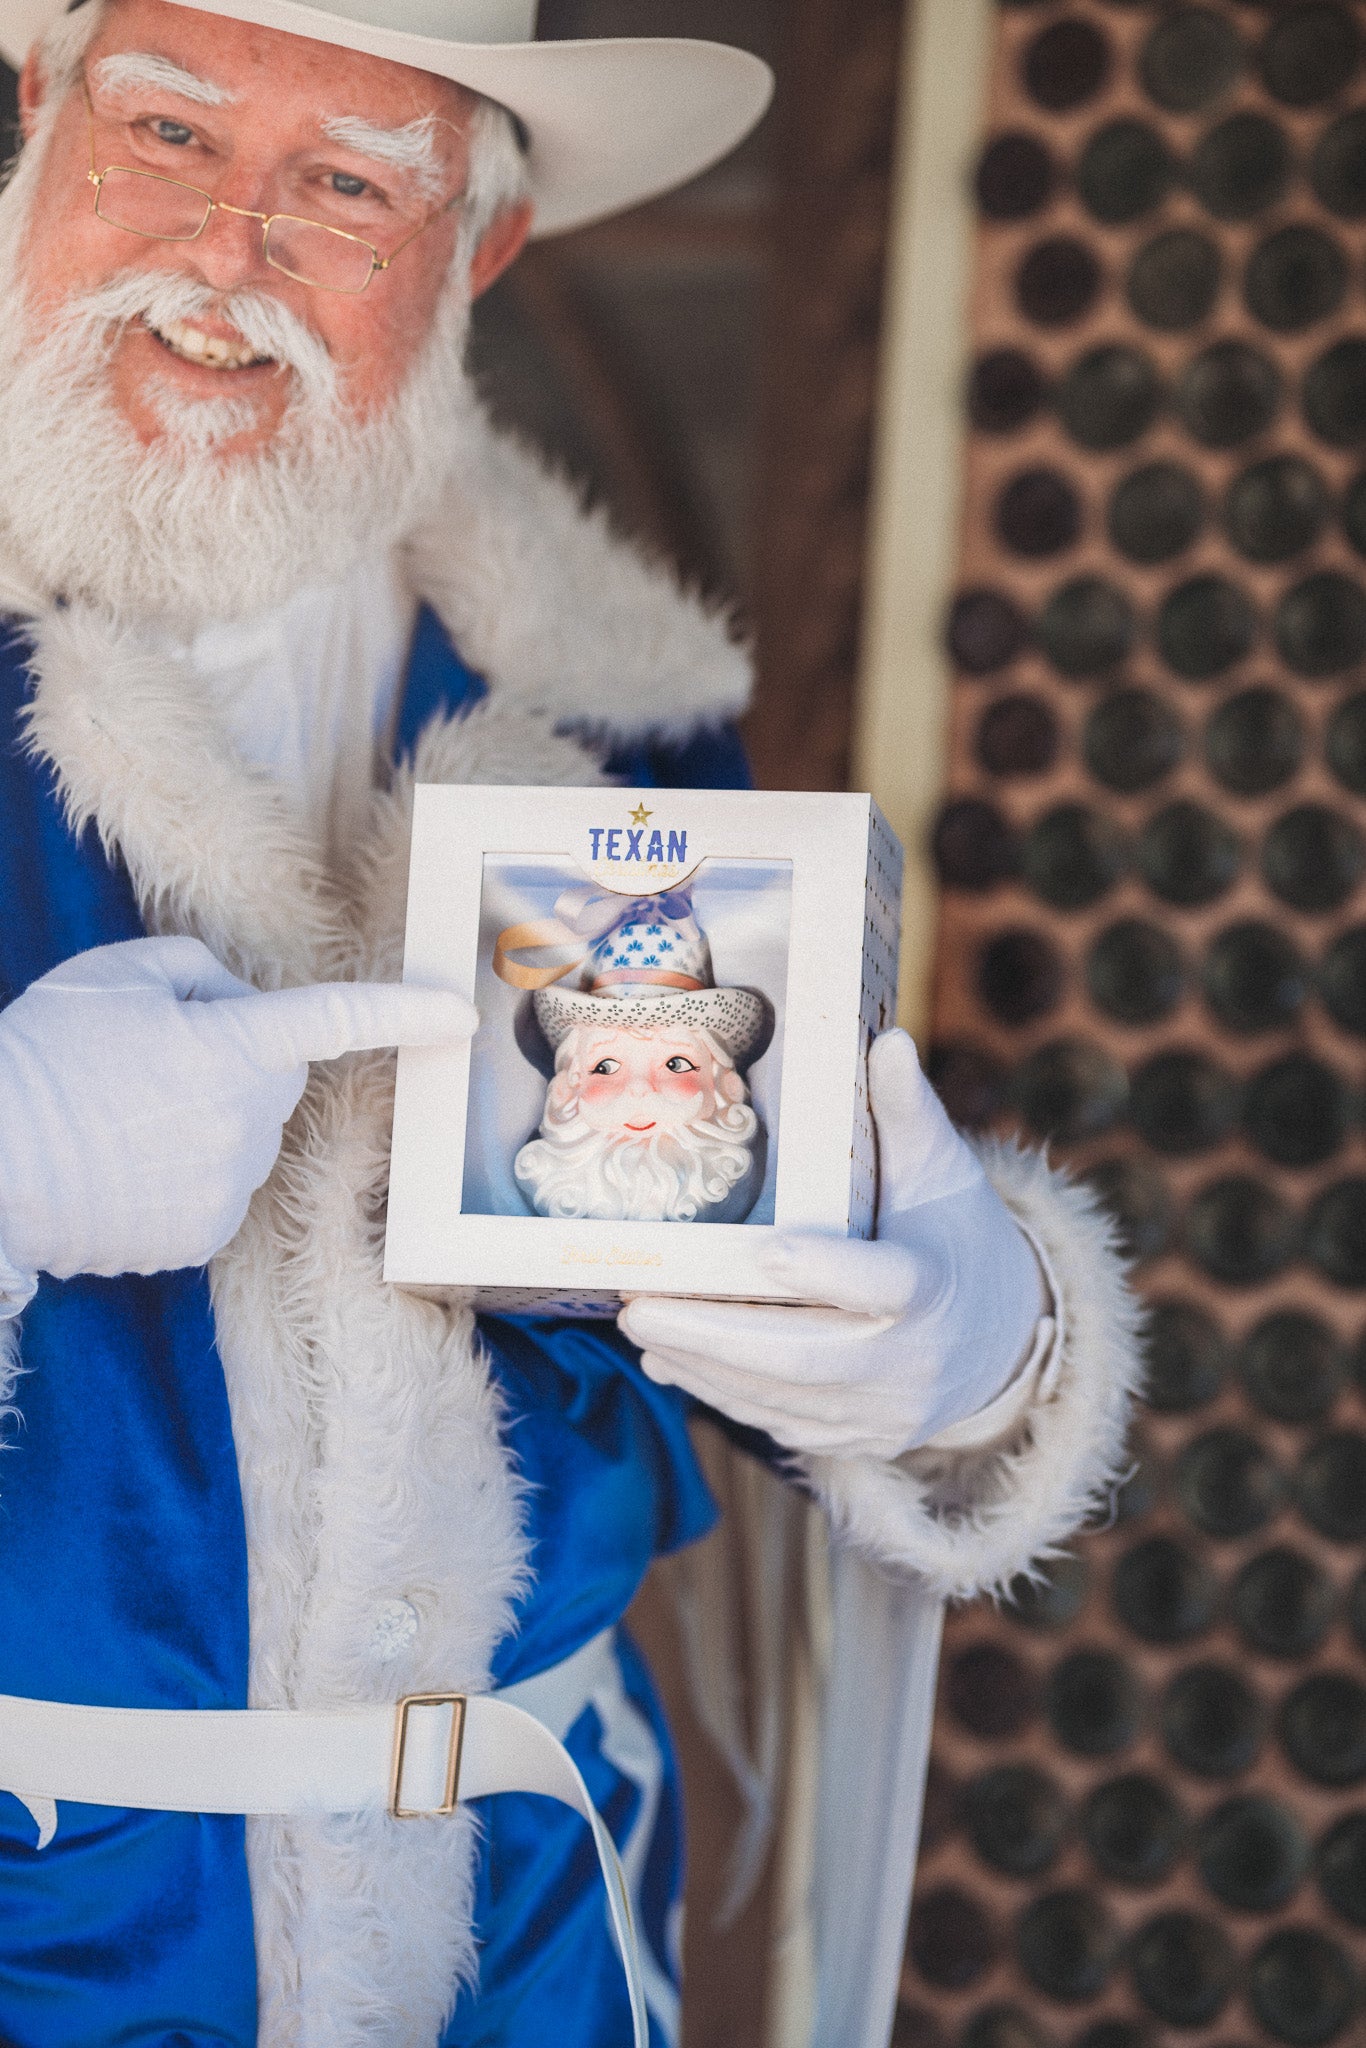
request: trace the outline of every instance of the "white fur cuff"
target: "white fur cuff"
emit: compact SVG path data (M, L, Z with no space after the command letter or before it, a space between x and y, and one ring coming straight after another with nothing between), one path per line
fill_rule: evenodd
M1038 1392L1011 1436L963 1451L930 1444L893 1462L861 1458L806 1458L800 1463L840 1537L889 1570L916 1573L942 1597L966 1598L984 1591L1002 1593L1019 1573L1039 1569L1120 1477L1130 1403L1141 1381L1140 1304L1130 1290L1112 1223L1091 1191L1049 1166L1045 1155L999 1141L977 1148L991 1182L1043 1255L1056 1293L1057 1347Z
M3 1246L0 1244L0 1324L19 1316L37 1291L37 1277L14 1266L7 1258Z

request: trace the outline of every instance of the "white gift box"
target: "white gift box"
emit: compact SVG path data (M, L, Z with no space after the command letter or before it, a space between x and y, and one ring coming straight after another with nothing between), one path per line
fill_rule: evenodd
M870 1038L894 1022L903 851L870 796L853 794L424 785L416 789L403 979L457 990L477 1003L482 1023L472 1043L399 1052L384 1277L399 1284L467 1288L482 1308L604 1315L630 1293L658 1292L755 1299L785 1298L766 1276L759 1253L774 1227L869 1236L876 1204L876 1153L865 1085ZM641 954L638 933L675 931L685 907L706 936L716 991L751 990L761 997L770 1027L739 1065L759 1124L752 1172L719 1213L744 1220L608 1220L586 1214L537 1215L515 1162L539 1130L554 1060L535 989L579 990L603 926L618 960Z

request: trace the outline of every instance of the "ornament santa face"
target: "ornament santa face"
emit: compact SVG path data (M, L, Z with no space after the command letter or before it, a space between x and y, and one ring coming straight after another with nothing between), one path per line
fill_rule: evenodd
M515 1162L516 1176L530 1204L544 1217L645 1221L741 1221L753 1205L762 1179L764 1136L739 1064L758 1055L769 1028L768 1005L753 990L714 986L709 947L686 899L672 898L667 909L649 899L624 906L590 952L581 989L540 989L534 999L535 1016L556 1057L538 1136L520 1149Z

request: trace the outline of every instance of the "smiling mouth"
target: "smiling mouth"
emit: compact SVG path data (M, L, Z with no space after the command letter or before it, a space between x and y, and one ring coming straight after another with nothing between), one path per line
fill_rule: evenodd
M145 328L167 351L186 362L209 369L236 372L253 368L273 366L274 358L254 352L247 342L209 334L192 322L175 320L160 327L144 320Z
M631 1124L624 1124L625 1129L639 1133L647 1132L655 1127L655 1122L652 1121L643 1125Z

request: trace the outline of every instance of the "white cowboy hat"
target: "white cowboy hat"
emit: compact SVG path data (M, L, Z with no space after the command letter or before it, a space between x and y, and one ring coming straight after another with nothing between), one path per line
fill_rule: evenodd
M178 0L180 4L385 58L448 78L499 102L519 118L527 131L535 235L572 229L650 198L697 175L733 148L762 116L772 92L772 74L759 57L729 46L692 39L623 38L546 42L534 41L536 0L339 0L342 11L332 11L309 0ZM0 54L17 69L32 43L65 8L66 0L0 0Z

